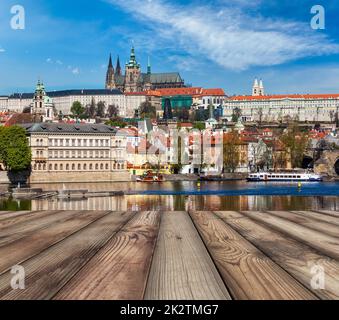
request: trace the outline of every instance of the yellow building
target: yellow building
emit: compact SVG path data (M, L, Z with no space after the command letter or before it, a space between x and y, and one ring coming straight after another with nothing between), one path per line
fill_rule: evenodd
M27 131L29 142L32 152L32 166L31 182L75 182L124 181L129 180L126 157L126 137L122 135L117 134L115 129L105 125L76 124L54 123L37 123L23 125Z

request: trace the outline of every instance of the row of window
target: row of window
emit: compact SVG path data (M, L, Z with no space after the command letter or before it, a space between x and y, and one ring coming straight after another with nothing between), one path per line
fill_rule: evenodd
M94 171L103 170L109 170L109 165L108 163L104 164L103 163L99 164L76 164L59 164L55 163L57 164L49 164L48 166L48 170L51 171L65 171L63 170L70 171L85 171L90 170L88 171L96 170ZM35 163L33 167L34 172L35 171L46 171L47 169L47 164L39 163ZM121 170L125 169L125 165L123 164L115 163L113 166L113 170Z
M49 158L109 158L110 156L110 152L106 150L97 151L87 150L74 150L70 151L68 150L64 151L64 150L59 151L55 150L56 151L49 151Z
M203 103L204 105L208 104L208 105L212 103L215 104L220 104L225 100L221 99L217 98L217 99L215 98L213 99L203 99Z
M65 150L67 151L61 150L56 150L52 151L49 151L48 155L50 159L51 158L55 159L74 158L82 158L86 159L87 158L91 159L96 158L110 158L110 152L106 150L95 151L89 150L71 150L73 151ZM116 158L122 158L122 154L123 154L122 150L118 150L115 152L113 152L113 157ZM44 152L41 150L37 150L36 153L36 157L41 159L44 158Z
M88 147L110 147L110 140L108 139L49 139L49 143L48 141L50 147L81 147L79 146ZM43 139L36 139L36 145L39 146L43 146ZM115 143L115 147L121 147L122 145L122 141L120 140L116 140Z

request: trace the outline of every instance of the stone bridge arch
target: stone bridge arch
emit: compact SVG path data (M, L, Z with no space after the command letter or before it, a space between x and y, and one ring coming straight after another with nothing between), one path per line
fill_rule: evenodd
M336 151L325 151L322 155L322 156L315 164L314 171L319 174L327 174L331 176L335 176L335 177L339 176L339 150L334 150Z

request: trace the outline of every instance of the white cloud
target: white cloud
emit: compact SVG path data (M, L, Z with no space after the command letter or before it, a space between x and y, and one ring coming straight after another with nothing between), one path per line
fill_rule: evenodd
M162 0L145 1L131 0L106 0L132 14L154 31L152 42L156 39L162 42L171 43L173 48L179 48L193 57L199 58L204 57L215 62L226 69L241 70L256 66L270 66L277 65L305 57L325 55L339 53L339 45L331 42L326 36L311 29L308 24L291 21L267 19L260 17L252 17L245 13L241 6L233 7L225 5L214 8L208 5L204 6L188 5L184 6L178 5ZM237 0L239 5L245 2L241 0Z
M6 50L0 47L0 53L4 53Z
M73 67L72 72L74 75L78 75L80 72L79 68L74 68Z
M51 58L47 58L46 61L48 63L53 63L53 60Z

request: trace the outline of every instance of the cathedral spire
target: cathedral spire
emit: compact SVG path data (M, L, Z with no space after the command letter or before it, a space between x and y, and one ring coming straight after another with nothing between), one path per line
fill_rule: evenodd
M108 68L113 68L112 57L112 56L110 53L109 62Z
M130 59L128 63L127 64L128 67L136 68L140 68L140 66L137 62L135 52L134 46L132 46L131 50Z
M120 63L120 59L119 54L117 58L116 71L116 75L122 75L122 71Z
M151 73L151 65L150 56L148 56L148 60L147 73L148 74L150 75Z
M112 58L111 54L110 54L108 67L106 75L106 81L105 88L111 90L114 88L115 88L114 73L114 66L113 68Z

